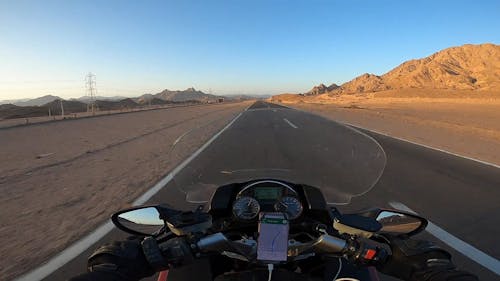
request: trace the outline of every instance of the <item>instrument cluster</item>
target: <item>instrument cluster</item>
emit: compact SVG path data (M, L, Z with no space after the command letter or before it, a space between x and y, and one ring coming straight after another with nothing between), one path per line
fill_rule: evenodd
M237 195L232 207L233 215L240 220L255 220L260 212L280 212L285 214L288 220L293 220L298 218L302 214L303 206L296 191L292 188L284 183L278 181L264 180L265 181L254 182L244 187Z

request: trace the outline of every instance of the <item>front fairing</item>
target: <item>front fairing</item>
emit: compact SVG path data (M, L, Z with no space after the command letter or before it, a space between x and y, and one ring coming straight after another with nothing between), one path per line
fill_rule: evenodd
M222 185L245 182L260 179L274 179L317 187L321 190L328 204L337 205L349 203L352 197L363 195L374 186L382 174L386 163L386 155L380 145L371 137L351 127L319 117L323 128L330 129L321 133L321 138L307 129L296 129L277 126L289 126L284 122L274 122L273 117L276 112L270 112L268 119L261 117L257 123L252 120L252 114L269 114L265 112L245 112L239 121L234 123L202 150L197 152L193 158L175 176L171 184L176 189L185 195L185 200L190 203L208 203L217 188ZM176 142L171 152L172 156L177 157L193 146L194 141L210 133L205 126L201 126L182 135Z

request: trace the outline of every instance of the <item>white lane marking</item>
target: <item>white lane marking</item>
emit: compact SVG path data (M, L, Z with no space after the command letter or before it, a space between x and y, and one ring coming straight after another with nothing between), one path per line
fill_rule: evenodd
M458 154L442 149L433 147L423 144L411 141L403 138L397 137L384 133L374 130L361 127L360 126L345 122L340 122L339 120L339 122L349 126L354 127L382 135L399 140L405 142L424 147L430 149L448 154L457 157L462 158L476 162L486 165L491 166L496 168L500 168L500 165L499 165L481 160L462 155Z
M110 220L97 228L89 234L80 240L70 246L50 259L49 261L35 269L34 269L15 279L19 281L41 280L49 275L83 252L111 231L115 227Z
M443 229L433 223L429 221L426 231L437 238L456 250L472 260L500 276L500 261L490 256L460 239L447 232ZM389 202L389 205L398 210L405 211L416 214L418 214L405 205L399 202Z
M292 128L296 129L299 128L288 120L289 119L284 118L283 120L291 126Z
M419 143L402 138L393 136L382 132L366 128L347 122L338 121L318 114L317 113L303 110L286 106L279 104L282 106L290 109L307 113L315 115L324 118L326 118L335 122L347 125L353 127L361 129L388 137L409 143L430 149L451 155L469 160L500 169L500 165L495 164L474 158L462 155L455 153L442 149Z
M15 279L17 281L22 281L41 280L49 275L79 255L86 250L92 245L109 233L114 227L111 221L107 221L92 232L53 257L49 261L38 267ZM132 204L134 206L142 205L158 192L178 173L203 151L220 135L234 123L243 113L239 113L235 118L210 139L202 146L167 175L141 196L135 200Z

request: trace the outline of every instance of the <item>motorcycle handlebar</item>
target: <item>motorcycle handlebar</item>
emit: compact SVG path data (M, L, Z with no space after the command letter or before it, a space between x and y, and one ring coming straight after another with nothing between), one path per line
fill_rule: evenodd
M296 245L288 245L288 256L297 256L312 249L314 253L343 255L347 258L357 262L368 264L373 264L379 262L387 257L387 253L384 249L373 246L365 242L359 241L355 239L351 240L347 240L327 234L323 234L314 241L307 243L300 243ZM236 254L235 258L250 260L255 259L257 245L255 240L245 240L235 241L229 240L223 233L215 233L202 238L196 243L197 249L201 252L228 252Z
M230 241L223 233L216 233L199 239L198 242L190 244L184 237L177 237L169 240L158 245L154 243L159 249L163 258L158 258L154 251L144 251L151 254L145 256L152 265L156 264L155 268L164 269L165 265L165 261L171 267L180 267L192 263L195 257L200 257L201 253L215 252L220 254L224 254L229 257L246 261L255 261L256 255L257 243L253 240ZM313 253L329 255L330 254L342 256L355 263L366 265L376 265L385 261L388 256L386 250L371 246L371 244L353 239L343 240L345 239L325 234L313 241L308 243L300 243L300 245L290 245L288 248L288 256L292 259L303 253L308 254ZM143 248L147 250L152 247L145 247L143 242Z
M216 233L200 239L197 243L198 249L202 252L219 251L219 252L223 251L238 250L252 248L256 247L251 243L243 243L229 240L223 233ZM312 248L319 251L323 251L329 253L340 253L346 248L348 244L346 240L326 234L324 234L311 243L303 244L296 246L289 246L288 250L298 254Z

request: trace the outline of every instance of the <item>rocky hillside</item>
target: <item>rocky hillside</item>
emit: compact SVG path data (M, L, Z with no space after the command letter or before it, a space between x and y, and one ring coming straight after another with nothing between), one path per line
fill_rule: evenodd
M500 89L500 46L492 44L482 44L480 45L466 45L445 49L425 58L407 61L385 74L380 76L369 74L363 74L348 82L343 84L337 89L329 92L334 94L345 93L352 93L375 92L384 90L412 88L452 89L465 90L473 90L480 89L491 90Z
M312 95L318 95L322 94L335 90L339 88L339 86L333 83L329 86L327 86L323 84L317 85L319 86L314 86L310 91L304 94L305 95L307 96Z
M112 110L129 109L134 108L139 106L140 105L133 100L129 98L126 98L118 101L102 100L97 100L96 102L98 110Z

